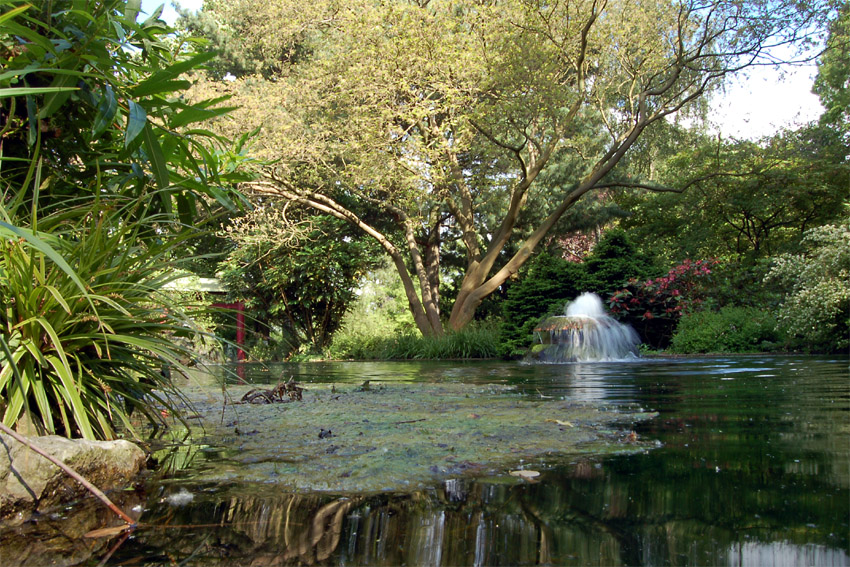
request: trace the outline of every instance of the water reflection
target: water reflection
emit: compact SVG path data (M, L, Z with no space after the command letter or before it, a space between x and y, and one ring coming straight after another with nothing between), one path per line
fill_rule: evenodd
M256 373L246 370L246 379L271 384L284 374L302 382L383 380L488 382L509 383L529 395L600 401L611 407L633 403L661 414L638 429L642 438L657 439L663 447L646 453L575 462L552 460L537 484L508 479L454 479L432 489L403 494L342 495L284 494L269 484L199 485L191 483L192 468L215 456L213 447L178 477L152 483L141 527L109 560L109 564L266 565L314 564L363 565L850 565L850 394L846 360L792 357L750 357L544 366L487 363L471 364L333 364L280 366ZM193 492L194 500L178 506L166 497L179 488Z

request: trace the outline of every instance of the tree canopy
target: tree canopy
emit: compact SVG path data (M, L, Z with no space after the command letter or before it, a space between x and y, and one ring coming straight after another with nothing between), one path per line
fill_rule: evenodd
M799 44L821 32L830 13L828 4L773 1L680 0L668 3L645 0L581 0L540 3L524 0L485 2L322 0L311 2L241 0L206 3L204 15L191 21L217 43L239 36L243 46L223 45L236 81L206 83L204 93L232 94L242 109L217 127L228 133L262 125L256 150L272 162L252 188L255 193L296 202L345 221L378 242L399 271L415 321L424 334L443 333L440 308L441 250L452 242L464 255L461 282L447 323L457 330L473 319L477 306L522 267L558 220L588 192L623 186L665 190L653 177L628 177L618 165L643 135L678 113L685 112L730 74L752 65L775 63L773 47ZM540 184L541 173L557 162L564 183Z

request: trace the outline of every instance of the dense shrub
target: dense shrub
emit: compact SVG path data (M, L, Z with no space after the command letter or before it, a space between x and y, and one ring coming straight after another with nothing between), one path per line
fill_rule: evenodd
M0 27L4 69L0 81L3 130L0 155L0 406L1 421L10 428L29 422L38 433L90 438L112 438L128 432L140 413L155 426L163 425L179 406L170 402L178 393L164 365L180 368L190 356L195 324L185 307L169 298L166 284L180 274L178 257L187 255L191 243L220 205L232 211L242 199L231 187L247 178L237 172L245 139L234 146L194 124L229 112L226 107L210 108L222 99L191 102L183 95L190 82L178 78L209 60L213 54L186 53L157 15L139 19L139 2L54 0L47 2L5 2Z
M703 307L715 310L728 306L747 307L756 307L762 309L774 309L778 307L782 297L782 287L775 283L767 284L764 280L770 269L771 259L761 259L754 262L747 262L739 260L725 259L712 266L710 279L706 281L707 286L705 302Z
M770 282L778 282L788 290L778 314L779 324L797 342L796 346L812 351L846 351L850 345L850 260L850 220L838 225L827 225L807 231L803 242L807 249L804 255L783 255L775 259L775 264L766 279Z
M772 351L780 347L781 337L776 328L776 318L768 312L756 308L736 307L726 307L718 311L699 311L685 314L679 322L671 342L671 350L682 353L738 353Z
M644 280L658 273L651 258L644 254L640 253L623 229L609 229L595 246L583 265L587 275L584 282L584 287L580 291L591 291L602 297L607 297L623 286L629 279Z
M631 279L625 287L614 292L608 299L608 306L613 316L635 328L645 343L654 348L667 348L681 316L703 302L706 296L707 278L715 261L700 260L694 261L687 259L659 278L642 281Z
M500 352L505 356L513 356L521 354L532 344L534 326L545 316L563 312L565 304L582 292L585 284L585 271L583 265L569 262L548 254L542 254L535 258L519 280L510 287L502 306L503 321L499 336Z

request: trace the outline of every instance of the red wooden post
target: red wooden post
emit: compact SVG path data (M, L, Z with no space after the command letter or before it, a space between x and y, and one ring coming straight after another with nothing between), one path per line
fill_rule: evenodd
M245 340L245 326L244 303L240 302L230 303L217 302L212 305L213 308L231 309L237 311L236 318L237 327L236 332L236 342L238 347L237 356L237 361L241 362L246 359L246 354L243 348Z
M243 348L245 337L245 326L244 307L244 303L239 302L235 304L237 311L237 332L236 339L239 349L237 353L237 359L240 363L247 358Z

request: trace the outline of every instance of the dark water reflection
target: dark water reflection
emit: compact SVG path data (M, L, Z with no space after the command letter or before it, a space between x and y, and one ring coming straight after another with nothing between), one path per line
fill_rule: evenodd
M444 364L422 363L347 363L291 365L269 369L243 368L243 379L266 384L291 375L301 382L382 380L486 382L511 383L532 396L552 396L592 401L613 407L636 403L661 415L639 427L640 437L660 440L662 447L645 453L574 462L551 463L537 484L502 479L454 480L428 490L407 494L349 495L298 495L281 493L272 485L197 486L191 482L191 471L152 485L141 527L109 560L108 564L269 565L308 564L364 565L850 565L850 385L847 359L796 357L746 357L541 366L494 363ZM170 495L187 489L194 497L184 504Z

